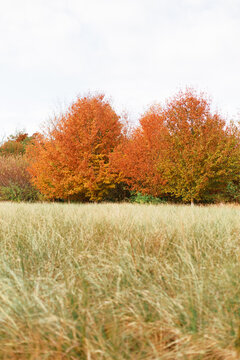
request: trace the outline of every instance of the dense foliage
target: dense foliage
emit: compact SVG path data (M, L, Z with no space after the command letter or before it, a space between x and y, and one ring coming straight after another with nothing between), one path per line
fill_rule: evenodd
M18 132L14 135L10 135L3 143L0 147L0 156L18 155L22 155L25 154L27 144L28 145L35 138L36 134L36 133L31 136L30 137L27 133L19 131L21 132Z
M23 201L34 201L39 199L40 195L38 191L32 186L31 182L30 175L27 170L28 163L25 157L21 155L12 155L10 156L0 156L0 200Z
M23 132L10 136L0 148L0 153L7 163L7 157L17 156L16 161L20 161L18 157L26 154L31 182L46 199L76 201L121 201L128 198L129 201L146 202L172 201L177 202L215 202L240 200L240 136L238 124L226 121L220 114L211 111L211 102L203 95L189 89L178 94L163 105L157 104L151 107L141 116L138 127L129 132L104 95L80 97L69 107L67 111L54 119L49 125L45 133L36 133L31 136ZM4 172L2 167L0 163L0 171Z
M46 136L39 136L34 140L33 145L28 147L28 156L31 163L30 172L35 186L50 199L59 198L68 200L89 201L100 201L109 197L109 193L114 195L114 190L120 179L117 172L112 172L109 166L109 155L120 142L122 136L121 131L122 127L119 118L112 108L108 101L104 100L104 96L99 96L79 98L74 102L67 112L56 119L51 129L49 129Z
M233 123L228 124L220 115L211 113L209 102L201 95L197 95L192 89L185 92L181 92L163 107L156 105L150 108L140 120L140 126L133 132L132 136L120 145L113 155L113 165L122 172L126 181L133 190L161 197L167 197L171 199L179 199L185 202L222 200L229 198L230 192L229 184L232 184L231 189L238 190L240 163L239 128ZM234 194L235 201L239 196Z
M179 94L171 101L166 106L162 114L164 123L167 129L167 133L165 142L167 145L166 149L158 159L158 168L166 184L164 190L185 201L203 200L213 196L226 189L228 182L238 177L240 165L239 133L237 127L233 124L227 125L223 118L217 114L212 114L207 100L200 96L196 96L193 92L189 91L188 92Z

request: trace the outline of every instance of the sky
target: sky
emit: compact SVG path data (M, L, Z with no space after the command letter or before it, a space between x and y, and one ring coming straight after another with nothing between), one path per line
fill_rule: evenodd
M164 101L186 87L193 87L198 91L205 91L213 99L213 108L221 112L225 117L237 119L240 112L240 0L20 0L0 0L0 139L19 130L25 130L30 134L41 129L41 124L60 111L64 111L78 96L83 96L89 92L104 92L120 115L124 111L129 112L129 116L134 122L153 103Z

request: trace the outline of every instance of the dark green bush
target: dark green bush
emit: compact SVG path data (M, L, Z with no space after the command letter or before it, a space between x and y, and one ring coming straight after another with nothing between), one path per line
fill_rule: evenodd
M232 182L229 182L227 186L225 195L226 199L226 201L235 202L240 202L240 186L239 182L235 182L231 181Z
M18 202L25 201L36 201L41 200L41 197L38 191L30 185L27 185L22 187L17 184L12 183L7 186L2 186L0 189L0 198L1 200L10 201L14 201Z
M143 194L139 192L137 193L132 193L131 198L130 196L130 200L132 203L145 204L157 204L166 203L166 199L162 198L155 197L151 195L145 194Z

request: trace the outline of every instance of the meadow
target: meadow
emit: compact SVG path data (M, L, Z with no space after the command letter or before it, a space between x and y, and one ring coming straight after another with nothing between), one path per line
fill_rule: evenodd
M206 359L211 360L238 359L237 351L240 341L238 332L240 321L240 207L231 205L213 206L111 204L34 204L1 202L0 207L0 359L70 359L103 360Z

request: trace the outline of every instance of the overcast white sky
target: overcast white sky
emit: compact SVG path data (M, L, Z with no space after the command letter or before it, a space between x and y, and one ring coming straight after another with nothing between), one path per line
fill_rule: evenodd
M0 136L9 134L18 129L24 129L31 133L39 130L39 124L46 120L61 105L67 105L78 96L89 91L101 91L112 97L113 104L119 111L128 110L134 120L153 102L161 102L186 86L192 86L199 90L205 91L213 98L215 106L230 117L236 116L240 109L240 0L10 0L0 0Z

